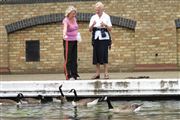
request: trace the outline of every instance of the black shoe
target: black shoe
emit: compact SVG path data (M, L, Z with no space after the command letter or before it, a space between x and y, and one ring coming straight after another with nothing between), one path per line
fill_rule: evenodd
M96 75L91 78L92 79L100 79L100 75Z
M80 80L80 77L77 73L75 77L76 80Z

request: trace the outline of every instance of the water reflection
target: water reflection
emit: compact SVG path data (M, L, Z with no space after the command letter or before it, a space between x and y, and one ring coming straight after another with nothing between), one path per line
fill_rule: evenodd
M53 120L153 120L151 119L158 120L171 120L169 119L175 120L179 120L180 110L180 101L134 101L137 102L144 103L143 107L142 108L139 112L135 113L112 113L108 111L108 108L106 102L101 102L96 106L90 108L84 107L82 107L74 108L70 102L67 103L63 105L62 104L54 103L50 103L39 105L29 105L17 107L15 106L0 106L0 116L1 120ZM120 104L131 103L135 102L133 101L113 101L113 105L116 106Z

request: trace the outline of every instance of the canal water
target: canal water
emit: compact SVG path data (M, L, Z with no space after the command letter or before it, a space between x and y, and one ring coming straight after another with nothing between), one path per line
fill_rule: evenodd
M0 120L180 120L180 101L176 100L146 101L139 101L135 100L137 101L112 101L113 107L122 106L125 104L139 103L143 103L141 110L135 113L113 113L108 111L108 107L106 102L99 102L96 106L88 108L86 107L82 107L74 108L71 104L71 102L68 102L62 105L58 103L52 103L52 102L44 104L38 105L24 105L19 107L15 106L0 106Z

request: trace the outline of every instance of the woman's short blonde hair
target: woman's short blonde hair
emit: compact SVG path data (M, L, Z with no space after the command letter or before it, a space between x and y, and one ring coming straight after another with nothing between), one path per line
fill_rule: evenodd
M68 7L65 12L65 16L67 16L73 11L77 12L77 9L73 6L68 6Z
M95 5L96 8L99 7L103 9L104 8L104 4L101 2L97 2Z

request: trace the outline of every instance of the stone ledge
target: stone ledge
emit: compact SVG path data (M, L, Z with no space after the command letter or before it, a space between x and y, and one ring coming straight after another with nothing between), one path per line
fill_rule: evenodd
M3 81L1 82L0 97L13 97L17 96L17 94L21 92L22 93L26 96L36 96L40 94L44 96L55 96L60 95L58 87L63 84L62 89L65 95L69 97L71 97L74 95L67 92L73 88L77 90L77 92L78 96L83 97L95 97L105 95L116 97L134 97L139 96L137 97L150 96L180 96L180 79L127 79L111 79L109 80L76 80L72 81L62 80L37 81Z

